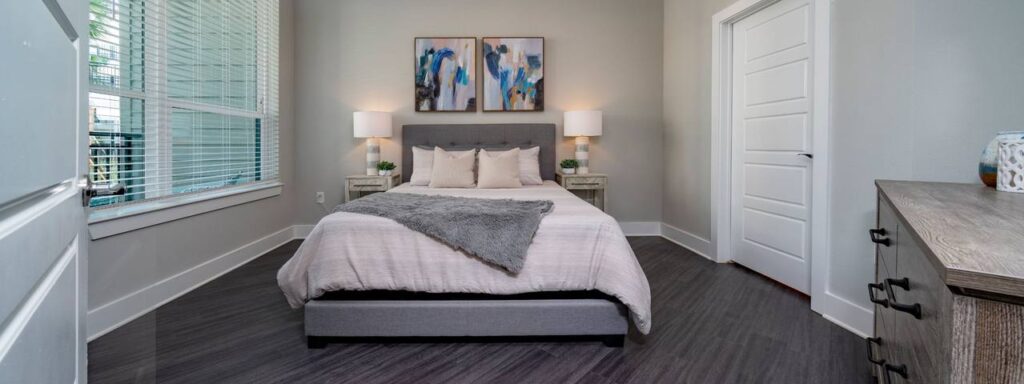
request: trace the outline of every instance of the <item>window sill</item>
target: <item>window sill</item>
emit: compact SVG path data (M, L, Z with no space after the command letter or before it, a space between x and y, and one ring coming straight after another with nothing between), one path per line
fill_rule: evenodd
M194 194L173 197L103 209L95 209L89 214L88 225L91 239L95 240L205 213L280 195L282 190L282 184L278 182L249 185Z

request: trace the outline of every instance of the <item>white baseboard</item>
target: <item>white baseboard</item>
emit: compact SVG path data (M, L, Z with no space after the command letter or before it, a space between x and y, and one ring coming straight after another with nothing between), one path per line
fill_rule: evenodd
M661 223L661 236L666 239L692 251L697 254L710 260L715 261L711 254L711 243L709 240L696 235L668 224Z
M302 224L300 225L296 225L292 226L294 234L294 239L305 239L309 234L315 226L310 224Z
M87 331L89 342L97 338L222 275L294 239L296 230L290 226L172 276L88 312L87 319Z
M661 236L661 222L619 222L620 227L626 236Z
M872 336L874 327L874 315L871 309L865 308L846 299L838 296L826 290L821 301L820 312L822 316L828 320L853 333L865 338Z

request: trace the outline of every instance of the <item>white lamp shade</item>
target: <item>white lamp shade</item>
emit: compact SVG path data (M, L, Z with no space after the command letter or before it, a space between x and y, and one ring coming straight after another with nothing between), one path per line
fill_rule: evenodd
M602 112L595 110L589 110L587 111L568 111L564 113L564 125L563 134L568 137L589 136L600 136L602 133Z
M361 111L353 113L353 134L355 138L392 137L392 119L390 114L385 112Z

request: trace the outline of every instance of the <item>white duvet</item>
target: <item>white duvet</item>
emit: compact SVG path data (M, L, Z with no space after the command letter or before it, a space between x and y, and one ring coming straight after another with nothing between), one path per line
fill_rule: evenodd
M555 208L542 221L526 256L524 267L519 274L513 275L386 218L350 213L335 213L325 217L318 223L294 255L278 272L278 282L291 306L297 308L327 292L341 290L397 290L438 293L449 292L495 294L514 294L527 292L597 290L617 298L629 308L635 325L645 335L651 328L650 291L648 281L623 233L614 219L551 181L545 181L543 185L511 189L434 189L403 184L390 192L486 198L507 198L525 200L552 200Z

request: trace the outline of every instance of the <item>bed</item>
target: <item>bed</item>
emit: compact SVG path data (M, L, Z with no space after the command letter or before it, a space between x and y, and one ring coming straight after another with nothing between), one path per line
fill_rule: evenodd
M407 125L403 127L403 170L412 170L412 146L454 148L539 147L543 184L514 189L434 189L404 184L388 192L471 197L554 201L554 209L543 219L529 249L523 269L515 275L485 263L386 218L340 212L326 216L316 226L293 257L279 270L278 281L290 304L305 310L305 332L310 348L323 347L326 342L369 337L510 337L565 336L599 338L609 345L622 345L631 318L641 334L650 331L650 291L645 275L615 220L554 183L555 153L555 126L550 124L499 124L491 125ZM403 182L411 176L403 174Z

